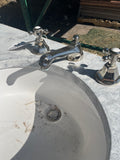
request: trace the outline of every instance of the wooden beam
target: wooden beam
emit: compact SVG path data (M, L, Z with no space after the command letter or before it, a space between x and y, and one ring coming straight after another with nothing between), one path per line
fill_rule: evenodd
M94 6L105 7L116 8L120 8L120 1L109 1L111 2L100 0L102 1L97 1L93 0L89 1L90 0L81 0L80 3L80 5L84 5L85 7L85 5L90 6Z

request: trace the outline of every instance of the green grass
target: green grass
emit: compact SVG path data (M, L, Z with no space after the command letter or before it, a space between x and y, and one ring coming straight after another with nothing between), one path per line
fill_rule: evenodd
M120 48L120 31L116 30L99 29L98 29L94 28L92 29L85 35L80 35L80 40L82 43L86 43L88 44L97 46L105 48L104 47L110 48L115 47L116 47ZM98 53L96 54L103 55L100 52L96 51L91 51L94 53ZM85 49L85 50L90 51L92 50Z

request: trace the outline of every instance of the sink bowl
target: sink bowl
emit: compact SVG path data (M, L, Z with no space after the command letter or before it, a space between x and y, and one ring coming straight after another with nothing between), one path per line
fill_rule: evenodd
M73 160L107 160L109 159L111 144L111 138L110 131L107 119L101 105L96 97L89 87L82 81L71 73L68 72L58 67L53 66L47 71L41 71L33 67L20 68L16 68L0 70L0 140L0 159L3 160Z

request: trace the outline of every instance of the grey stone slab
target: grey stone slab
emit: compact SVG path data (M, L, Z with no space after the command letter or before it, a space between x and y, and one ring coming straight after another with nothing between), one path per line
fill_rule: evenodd
M54 64L59 66L71 72L84 81L92 90L96 95L102 105L108 119L111 130L112 136L112 145L111 156L110 160L120 160L120 84L118 84L111 86L104 86L100 84L97 83L94 79L94 77L96 70L100 69L103 67L104 63L102 60L102 58L96 55L88 53L89 52L84 52L84 58L80 62L74 63L66 61L66 60L55 63ZM41 55L36 55L32 53L27 49L25 48L17 51L9 51L9 48L18 43L22 42L22 41L26 42L30 40L32 40L36 37L28 35L26 32L1 24L0 23L0 68L19 67L21 67L34 64L35 62L39 60L40 56ZM51 49L55 49L63 47L65 45L50 40L46 40L50 46ZM120 70L120 65L118 62L119 72Z

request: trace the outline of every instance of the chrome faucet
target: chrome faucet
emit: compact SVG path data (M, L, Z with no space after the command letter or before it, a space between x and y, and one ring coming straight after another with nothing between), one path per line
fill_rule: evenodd
M48 35L48 30L47 29L43 29L39 26L35 26L37 27L34 27L32 34L34 34L36 37L35 42L35 46L38 48L39 52L39 53L43 54L48 52L49 50L50 52L50 48L49 47L43 38L44 35L45 37L47 33Z
M58 60L60 60L64 58L67 58L67 60L72 61L76 61L81 60L82 56L83 58L83 53L80 42L79 41L79 37L78 35L74 35L73 38L72 44L70 45L57 50L51 51L41 56L40 61L39 59L39 63L41 67L41 69L48 69L53 62L53 61Z
M96 76L95 76L97 81L102 84L110 85L120 82L120 77L117 65L116 63L117 61L120 62L120 49L118 48L111 48L109 49L107 48L102 51L108 55L104 56L103 55L103 60L106 61L108 61L103 67L101 70L97 71Z
M24 48L28 48L32 53L33 50L33 53L37 53L44 54L50 51L50 49L48 45L43 37L43 36L46 37L47 37L46 35L48 34L48 30L47 29L43 29L39 26L37 26L33 28L33 31L29 32L30 35L34 35L35 37L35 39L31 41L25 42L21 42L15 45L9 49L11 51L20 49ZM34 41L34 45L31 45L31 43L33 43Z

